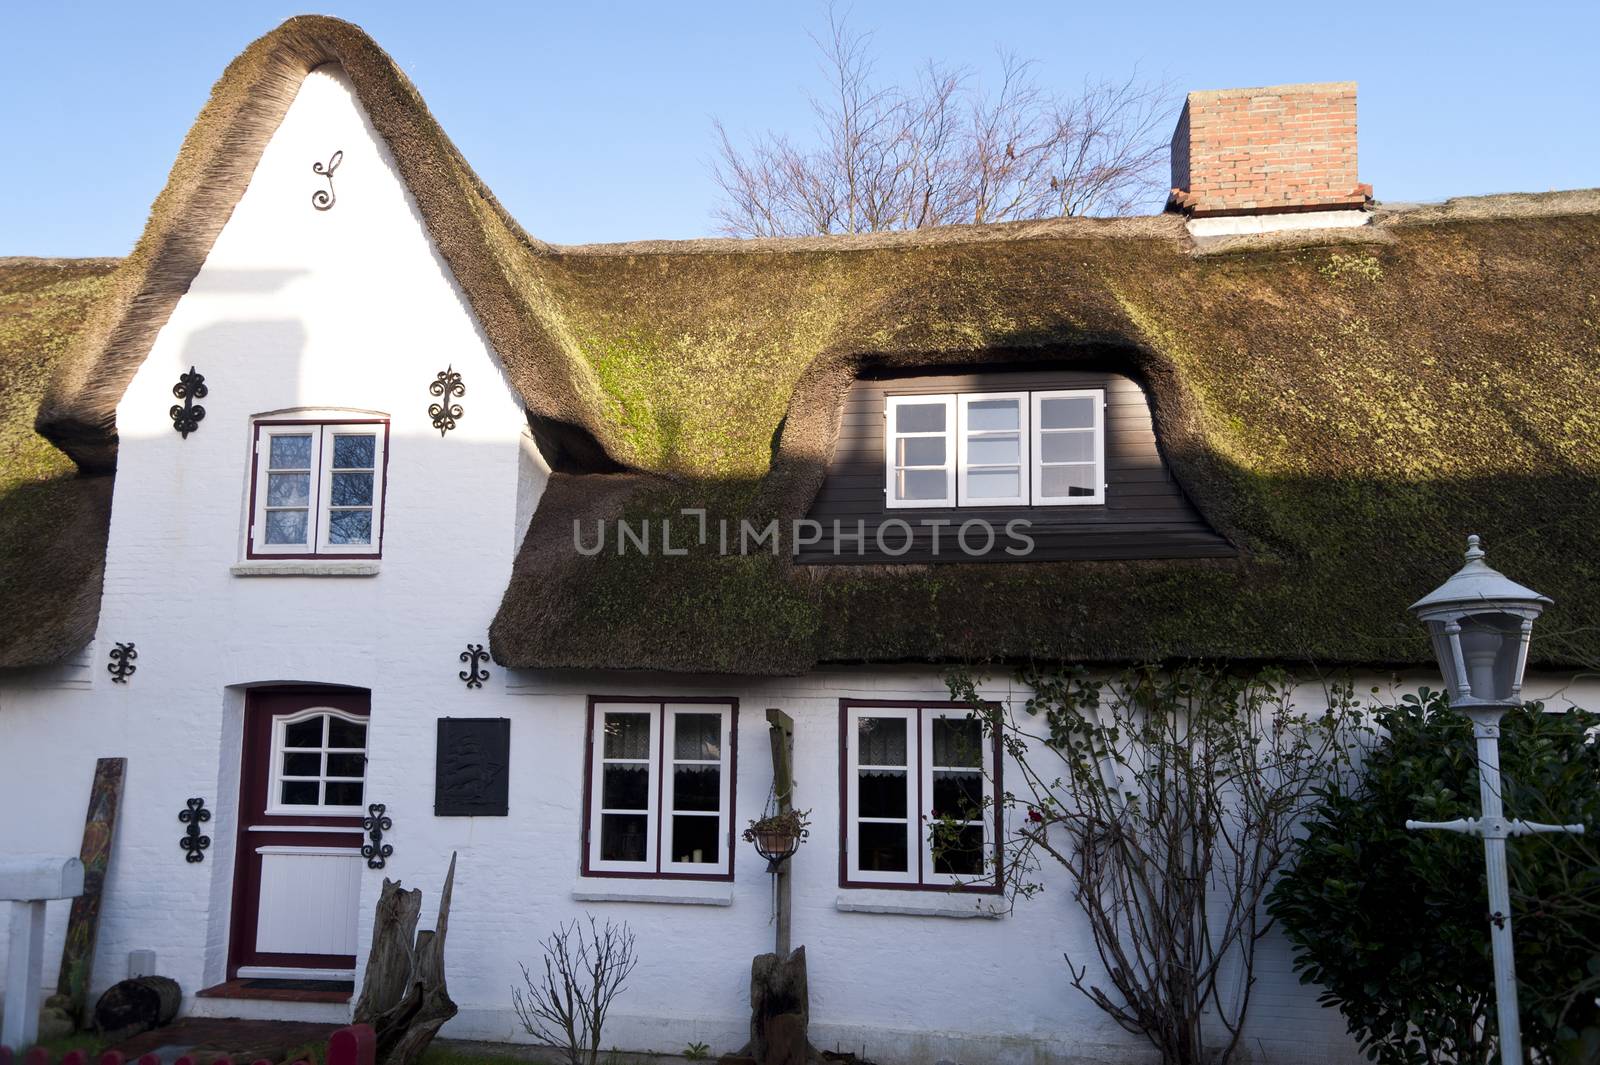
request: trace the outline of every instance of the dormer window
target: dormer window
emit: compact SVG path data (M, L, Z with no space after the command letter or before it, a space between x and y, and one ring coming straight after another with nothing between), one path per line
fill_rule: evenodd
M889 508L1093 505L1105 502L1104 455L1104 391L1097 389L888 396L886 400L886 503Z
M251 520L247 539L247 557L253 559L324 557L377 558L381 556L384 480L387 452L388 422L384 419L325 421L258 419L254 424L253 476L250 493Z

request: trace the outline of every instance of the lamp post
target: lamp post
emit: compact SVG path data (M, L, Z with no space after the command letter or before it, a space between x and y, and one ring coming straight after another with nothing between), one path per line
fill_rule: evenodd
M1507 837L1546 832L1583 833L1583 825L1552 825L1504 818L1498 744L1500 717L1521 704L1521 690L1533 623L1552 600L1510 580L1487 565L1477 535L1469 536L1465 565L1443 584L1409 608L1427 625L1453 708L1471 719L1477 748L1481 817L1443 822L1406 821L1407 829L1433 829L1480 835L1484 839L1491 937L1502 1065L1523 1065L1505 846Z

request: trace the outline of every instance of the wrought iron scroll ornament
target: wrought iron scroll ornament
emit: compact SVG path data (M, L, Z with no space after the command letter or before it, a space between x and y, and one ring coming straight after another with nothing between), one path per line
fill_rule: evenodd
M319 211L329 211L336 203L332 176L342 161L342 149L334 152L326 164L319 161L313 164L313 172L327 180L329 188L315 191L311 198L314 208Z
M467 649L458 656L461 662L470 663L468 670L460 671L458 675L468 689L481 688L483 683L490 675L488 670L480 668L480 663L487 661L490 657L482 644L468 644Z
M199 863L204 861L204 852L211 844L210 837L201 833L200 825L211 820L211 812L205 808L205 801L202 796L187 799L186 808L178 814L178 820L187 826L185 835L179 839L180 847L185 853L185 860L189 863Z
M361 847L361 856L365 858L369 869L383 869L386 865L386 859L393 854L393 846L383 841L383 833L392 829L392 819L385 815L386 805L381 803L369 804L367 817L362 820L362 828L368 835L370 841Z
M116 642L109 654L111 661L107 668L112 677L113 683L126 684L126 678L136 672L137 667L132 663L138 656L133 642L126 643Z
M185 439L189 433L197 431L200 421L206 416L205 408L192 401L208 396L208 390L203 376L192 365L189 371L181 375L172 390L174 396L184 402L172 406L169 411L174 427Z
M463 417L463 409L460 404L451 403L451 398L464 396L465 390L460 373L448 365L446 371L439 372L435 381L430 384L429 390L432 395L443 398L443 402L429 405L429 413L434 428L439 429L442 438L446 432L456 427L456 420Z

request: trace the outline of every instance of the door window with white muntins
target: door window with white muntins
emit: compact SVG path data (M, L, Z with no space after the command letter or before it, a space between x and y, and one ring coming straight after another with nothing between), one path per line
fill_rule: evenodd
M331 709L318 708L275 720L273 730L272 759L266 813L352 815L364 812L367 723L365 718Z
M257 421L255 429L255 457L250 497L252 510L247 547L248 558L332 556L375 558L381 554L384 480L388 425L384 420L333 423Z
M698 703L595 701L591 711L585 872L600 874L663 877L725 878L731 873L730 834L733 802L732 755L735 709L731 703Z

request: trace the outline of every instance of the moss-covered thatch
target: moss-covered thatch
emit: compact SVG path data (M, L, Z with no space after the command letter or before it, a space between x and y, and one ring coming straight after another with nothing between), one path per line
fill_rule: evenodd
M1484 533L1494 562L1557 600L1535 648L1546 665L1597 658L1589 532L1600 517L1600 324L1600 195L1581 193L1468 201L1384 216L1360 231L1224 241L1197 249L1176 217L962 227L878 237L551 248L526 236L473 175L394 64L358 29L332 19L295 18L255 44L226 71L191 134L140 243L40 412L39 429L91 470L115 461L114 406L155 334L193 277L305 72L323 61L340 63L394 154L427 224L562 470L546 490L490 636L503 665L793 673L820 662L1045 656L1116 660L1196 656L1375 664L1420 661L1427 653L1403 607L1449 572L1466 532ZM998 363L1113 368L1141 379L1150 391L1162 453L1206 519L1240 549L1238 559L807 568L770 556L582 557L573 549L572 521L619 515L657 520L696 505L733 520L801 517L821 484L846 386L859 373Z
M92 303L102 294L114 263L108 260L0 259L0 605L0 665L22 666L51 662L82 647L92 636L99 603L111 485L110 477L79 477L70 460L33 432L32 422L40 396Z

